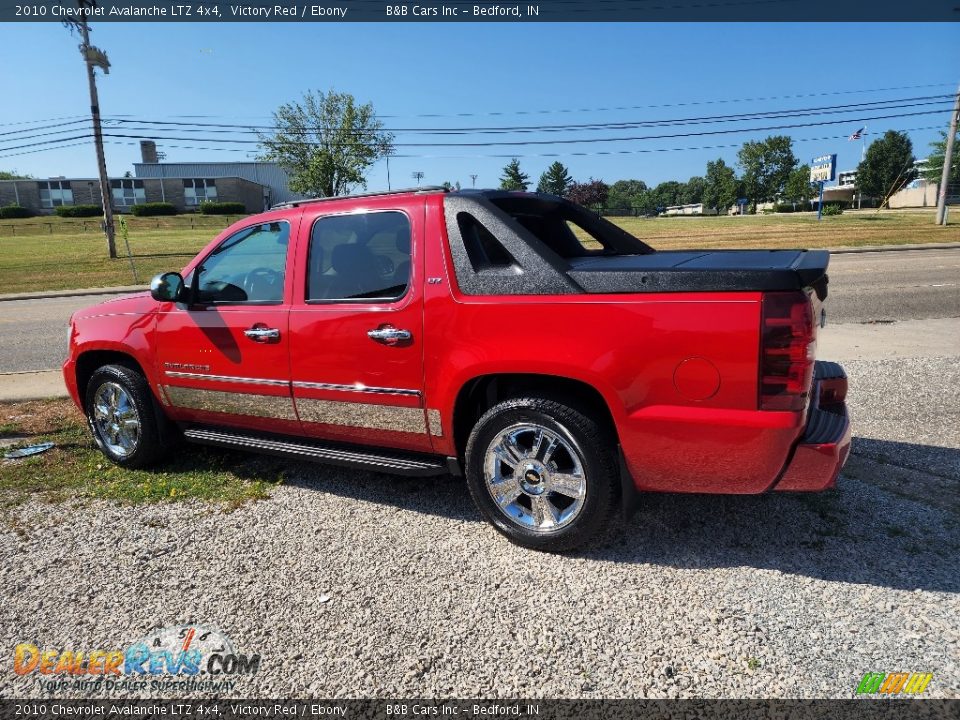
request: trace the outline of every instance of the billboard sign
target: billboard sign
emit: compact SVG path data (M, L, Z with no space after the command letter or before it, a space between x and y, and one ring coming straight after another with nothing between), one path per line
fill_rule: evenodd
M834 181L836 174L836 168L837 154L832 154L812 158L810 166L810 183L820 183Z

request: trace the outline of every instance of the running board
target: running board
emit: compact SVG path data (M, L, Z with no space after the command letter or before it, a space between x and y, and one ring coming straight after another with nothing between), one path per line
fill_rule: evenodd
M234 431L192 428L183 431L185 439L195 443L237 449L374 471L410 476L431 476L449 474L450 469L444 459L386 450L382 451L351 449L290 438L279 439L266 436L245 434Z

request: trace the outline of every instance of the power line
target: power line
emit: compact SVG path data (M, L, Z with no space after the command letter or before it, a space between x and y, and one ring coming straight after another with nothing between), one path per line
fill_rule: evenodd
M788 109L721 115L618 122L550 125L455 127L434 127L380 128L385 132L416 134L499 134L514 133L606 130L729 122L743 122L752 120L777 119L815 115L841 114L865 111L898 109L943 103L953 100L953 93L840 105ZM111 118L110 122L123 124L169 126L192 132L192 128L203 128L212 133L252 134L264 131L275 131L283 129L275 125L254 126L237 124L187 122L121 118ZM307 126L292 133L320 132L340 129L327 127ZM131 129L150 131L152 129L136 127Z
M78 116L66 116L15 122L7 122L0 124L0 127L11 127L30 124L54 122L64 120L85 119L85 116Z
M11 150L16 150L24 148L47 145L57 143L91 138L92 134L87 134L83 135L38 142L4 148L0 148L0 154Z
M623 150L575 151L558 153L520 154L513 153L505 154L440 155L426 154L396 154L389 156L394 159L471 159L494 158L541 158L624 155L737 148L742 146L740 142L723 144L662 148L639 148ZM168 148L177 149L224 152L239 152L236 148L211 147L188 145L164 145ZM792 138L794 143L818 142L832 140L845 140L850 136L844 134L827 136L799 138ZM940 129L940 125L897 129L898 132L916 132ZM113 145L132 147L138 146L138 142L109 141Z
M0 159L4 159L6 158L52 151L53 150L58 150L76 147L88 146L88 142L78 142L80 143L75 143L63 145L59 145L56 147L45 147L39 149L0 155Z
M393 147L480 147L577 144L590 143L631 142L645 140L656 140L729 134L741 134L849 123L854 120L845 119L755 127L638 136L605 138L530 140L504 141L458 142L395 143ZM162 136L155 136L151 139L163 141L188 141L239 144L247 145L260 144L259 140L231 138L209 138ZM857 118L857 122L865 122L906 117L940 114L943 110L928 110L915 112ZM141 135L132 135L116 133L104 133L104 137L119 138L140 139ZM330 146L335 143L317 143L302 141L307 145L321 145ZM335 145L352 145L348 141Z
M722 144L661 148L638 148L622 150L574 151L558 153L518 154L514 153L504 154L441 155L423 154L394 154L391 158L410 159L472 159L495 158L540 158L602 156L695 151L719 149L727 149L740 147L741 143ZM166 145L166 148L218 152L238 152L235 148L216 147L189 145ZM55 147L45 147L40 149L2 155L3 158L82 146L88 144L83 142ZM832 140L845 140L850 136L843 134L827 136L792 138L794 143L818 142ZM940 125L894 129L906 133L941 129ZM137 147L139 142L127 142L116 140L107 143L116 146Z
M4 136L34 132L40 130L45 130L53 128L70 126L83 123L89 122L88 117L67 122L63 122L44 126L27 128L19 130L0 132L0 136ZM17 139L31 139L31 137L25 137L23 138L14 138ZM56 133L47 133L51 135Z
M766 101L837 96L859 94L935 88L954 88L955 82L946 82L876 88L848 89L807 93L739 98L726 98L669 103L581 108L558 108L523 110L502 110L478 112L401 114L376 114L378 119L426 118L484 117L519 115L568 114L595 112L618 112L628 110L654 109ZM167 116L177 118L234 118L247 117L252 119L272 117L260 115L240 116L227 116L220 114L187 114Z

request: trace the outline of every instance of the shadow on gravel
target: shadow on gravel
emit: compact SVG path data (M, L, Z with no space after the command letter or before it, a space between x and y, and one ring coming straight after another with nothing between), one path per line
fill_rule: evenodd
M908 590L960 592L960 450L896 442L854 438L854 451L835 489L821 493L771 493L759 496L645 495L641 507L626 527L609 533L599 546L581 553L583 557L626 563L658 564L698 569L747 566L828 580Z
M853 453L835 490L809 494L773 493L757 496L725 496L650 494L642 496L639 510L626 525L618 525L578 556L586 559L698 569L748 566L828 580L908 590L960 592L960 450L903 443L855 438ZM412 479L309 465L286 484L461 521L481 521L462 479L446 477Z

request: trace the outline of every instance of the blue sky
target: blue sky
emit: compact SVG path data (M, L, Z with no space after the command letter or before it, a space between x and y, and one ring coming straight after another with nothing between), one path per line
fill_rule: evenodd
M952 93L960 79L960 26L925 24L507 24L478 22L469 24L94 23L92 42L109 52L112 73L98 78L104 117L249 125L267 123L276 106L299 98L305 90L335 88L374 104L389 128L439 128L616 123L678 119L877 102ZM800 160L836 151L840 169L856 167L861 147L845 137L866 123L870 139L889 129L909 130L919 157L949 120L948 104L879 111L861 109L838 115L814 114L792 119L609 130L427 136L397 132L397 143L507 140L519 146L399 148L390 163L393 187L413 185L412 171L424 171L424 185L457 180L467 187L476 173L478 187L496 186L503 166L515 154L533 180L556 158L564 162L576 179L641 179L650 184L704 174L706 161L720 156L733 163L740 143L780 131L793 136ZM0 25L0 81L5 99L0 110L0 149L82 134L82 125L27 132L49 118L82 118L89 105L83 67L74 38L59 23ZM40 177L96 175L95 155L90 143L79 147L27 148L0 151L0 169L14 169ZM185 141L157 141L169 161L245 160L257 152L256 145L231 145L210 139L252 137L194 131L152 133L193 138ZM839 119L836 125L679 138L565 144L534 144L558 139L617 138L816 122ZM121 176L140 156L135 140L113 140L106 147L110 175ZM369 172L369 189L386 188L386 166L382 161ZM864 117L933 111L937 113L865 122ZM32 138L28 135L64 130L62 134Z

